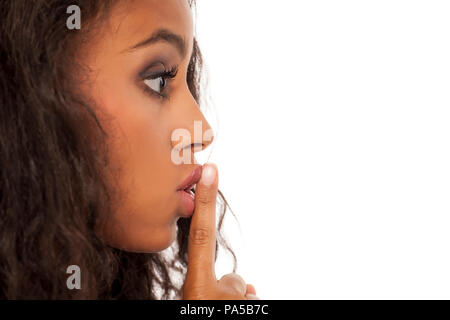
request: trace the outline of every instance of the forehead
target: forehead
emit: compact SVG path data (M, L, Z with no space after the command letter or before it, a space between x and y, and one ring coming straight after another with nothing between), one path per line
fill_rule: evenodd
M193 36L193 26L191 10L187 0L125 0L118 3L112 10L109 19L109 28L113 35L114 39L124 48L128 48L148 37L154 31L160 29L167 29L183 37L187 44L191 43Z

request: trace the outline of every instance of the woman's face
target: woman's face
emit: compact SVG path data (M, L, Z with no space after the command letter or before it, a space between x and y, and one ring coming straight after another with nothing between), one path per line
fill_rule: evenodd
M114 211L105 228L99 231L102 238L112 246L128 251L143 252L156 252L167 248L175 240L177 220L191 214L189 204L178 188L199 165L194 160L194 142L206 147L212 139L204 139L205 134L211 130L190 91L186 79L188 66L193 49L193 25L190 7L187 0L129 0L119 2L112 10L102 29L100 37L80 49L79 59L90 68L88 92L99 108L113 120L101 123L112 138L109 143L110 160L115 168L115 181L119 185L121 197L114 202ZM180 164L174 160L172 149L177 146L188 152L190 160ZM172 133L178 129L186 129L193 141L172 139ZM199 130L194 136L194 126Z

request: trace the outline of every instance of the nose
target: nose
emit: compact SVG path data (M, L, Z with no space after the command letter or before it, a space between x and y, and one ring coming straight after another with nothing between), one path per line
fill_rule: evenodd
M175 123L171 136L171 140L172 152L185 154L188 150L193 159L194 153L205 149L214 141L214 133L210 125L201 110L197 102L188 89L186 95L184 96L183 103L178 106ZM196 161L190 158L191 163Z

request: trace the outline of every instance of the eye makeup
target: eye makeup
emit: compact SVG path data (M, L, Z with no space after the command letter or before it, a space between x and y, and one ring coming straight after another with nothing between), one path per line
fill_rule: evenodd
M166 99L168 98L168 92L170 80L174 79L176 77L178 70L177 64L169 69L168 70L162 62L156 62L147 67L139 73L140 82L145 93L152 95L150 96ZM155 80L157 79L160 78L160 86L161 88L159 92L153 89L144 82L146 80Z

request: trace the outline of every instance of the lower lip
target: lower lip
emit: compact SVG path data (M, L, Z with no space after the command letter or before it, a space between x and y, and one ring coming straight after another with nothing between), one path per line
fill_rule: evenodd
M180 196L182 204L184 208L184 211L183 216L188 217L192 216L194 211L194 198L192 194L191 193L184 190L181 190L177 191Z

